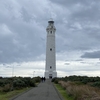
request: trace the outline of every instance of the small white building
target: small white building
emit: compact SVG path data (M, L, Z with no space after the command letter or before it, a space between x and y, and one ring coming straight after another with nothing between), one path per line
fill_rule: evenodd
M46 29L47 33L46 49L46 60L45 73L45 78L48 78L46 79L57 77L56 66L56 55L55 50L56 52L55 41L55 33L56 29L54 25L54 21L53 20L49 20L51 21L48 21L48 25Z

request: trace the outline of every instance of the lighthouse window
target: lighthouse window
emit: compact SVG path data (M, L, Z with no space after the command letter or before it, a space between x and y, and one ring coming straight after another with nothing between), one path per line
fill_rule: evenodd
M49 32L52 34L52 31Z
M50 48L50 51L52 51L52 48Z
M50 69L52 69L52 66L50 66Z

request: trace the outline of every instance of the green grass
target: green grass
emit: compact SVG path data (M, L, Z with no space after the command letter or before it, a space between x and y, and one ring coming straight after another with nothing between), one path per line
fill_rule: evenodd
M67 95L66 90L65 90L60 86L62 85L56 84L55 85L57 89L64 99L65 100L74 100L73 97L71 97Z
M21 93L31 88L23 88L25 89L11 91L9 92L4 92L0 93L0 100L8 100L12 97Z

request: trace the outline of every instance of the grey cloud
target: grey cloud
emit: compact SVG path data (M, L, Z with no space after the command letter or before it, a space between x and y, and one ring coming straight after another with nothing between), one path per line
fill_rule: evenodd
M84 5L89 4L90 4L90 2L91 0L86 1L88 0L81 1L83 0L49 0L54 3L55 3L66 6L66 7L69 6L73 5L74 4L80 3L81 4L86 4Z
M77 12L76 11L72 11L72 14L68 16L70 16L70 18L66 18L67 22L68 23L63 23L63 21L59 21L62 22L58 25L57 23L57 27L58 31L57 31L60 38L60 41L64 42L62 44L62 48L65 49L66 49L67 46L67 50L75 49L78 50L87 50L95 48L98 46L98 48L100 48L99 43L100 34L99 33L100 30L99 25L99 6L97 7L96 8L97 4L96 6L97 2L92 8L92 4L91 7L86 9L87 10L84 10L86 5L81 10ZM60 25L61 23L65 25L62 26ZM84 16L82 15L83 13L84 15ZM64 32L63 33L63 34L60 33ZM60 42L58 41L57 41L58 43ZM59 40L58 38L57 40ZM60 30L61 29L63 30Z
M44 46L45 46L44 42L42 41L40 36L41 36L41 35L38 37L36 36L40 33L38 30L38 34L34 29L33 27L33 30L31 26L31 28L26 28L25 24L24 26L20 26L22 25L20 23L19 26L16 27L14 23L13 26L11 26L9 25L10 28L12 32L13 33L15 34L11 36L1 37L0 40L0 51L3 51L0 54L0 62L3 63L1 62L5 63L4 62L10 63L8 62L16 62L31 60L35 59L35 57L41 54L42 51L42 54L45 50Z
M59 71L63 71L69 73L67 72L79 71L77 72L84 71L90 72L89 71L91 72L92 71L97 71L97 69L100 70L100 68L98 66L97 68L93 67L85 66L86 67L81 66L83 67L72 67L68 66L70 67L67 66L67 67L63 69L64 68L58 68Z
M31 22L29 21L32 20L32 13L31 15L24 9L26 8L22 8L22 10L21 11L23 20L27 22Z
M84 61L81 59L76 59L78 60L74 60L77 61Z
M86 52L80 57L83 58L100 58L100 51L95 51L91 52Z
M64 65L70 65L70 63L64 63Z
M35 28L31 29L26 28L26 26L21 26L20 23L18 27L15 26L15 23L14 25L10 27L10 24L9 26L11 29L12 33L14 33L14 35L12 36L1 37L0 40L0 52L1 50L0 57L0 63L4 63L19 62L34 60L36 56L38 56L42 53L44 53L45 49L45 43L40 39L42 38L38 35L40 32L38 30L38 33L33 29ZM41 35L43 34L40 34Z
M11 34L4 36L0 34L0 62L2 63L6 62L21 61L34 60L42 54L45 54L46 34L46 28L48 24L48 20L52 12L52 10L55 15L54 19L56 28L57 29L56 34L56 39L57 53L61 51L82 51L100 48L99 42L100 36L99 31L100 33L99 22L99 6L97 6L96 8L97 3L99 5L99 1L89 0L62 0L49 0L52 2L48 2L48 0L44 0L46 1L44 3L40 3L39 0L35 2L34 1L30 2L29 2L25 0L19 1L14 1L10 0L8 1L2 1L0 4L1 9L5 10L0 12L0 25L5 24L11 32L13 34ZM51 10L51 5L55 5L52 8ZM38 8L38 3L40 4ZM91 4L90 5L90 6L87 5ZM56 5L53 4L55 3Z

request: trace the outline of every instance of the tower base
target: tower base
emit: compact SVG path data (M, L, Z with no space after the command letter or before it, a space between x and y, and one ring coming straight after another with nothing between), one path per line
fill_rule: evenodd
M54 78L57 77L57 72L45 72L45 78L48 79Z

